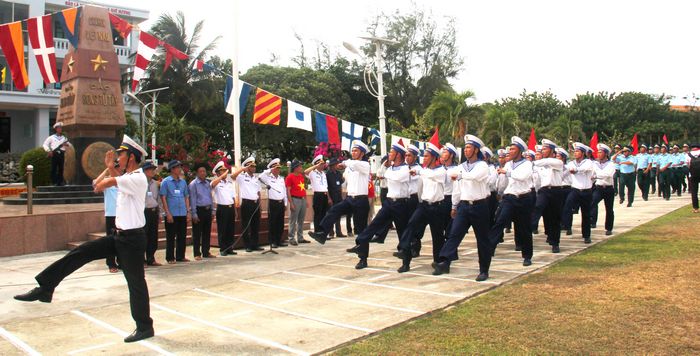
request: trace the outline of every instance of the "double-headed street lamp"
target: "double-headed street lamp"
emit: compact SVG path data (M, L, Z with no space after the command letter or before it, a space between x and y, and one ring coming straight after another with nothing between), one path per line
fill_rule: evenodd
M157 99L159 92L170 88L168 87L164 87L133 93L130 92L126 94L127 96L141 104L142 108L141 113L141 144L146 146L145 127L146 120L145 118L146 110L149 110L151 121L151 123L154 123L156 118L156 113ZM155 144L156 134L154 129L152 136L152 143L151 157L154 163L157 164ZM150 94L151 102L147 104L136 97L141 94ZM149 105L151 109L148 109Z
M367 58L354 46L347 42L343 42L343 46L351 52L359 56L365 61L364 78L364 83L367 90L370 94L378 99L379 107L379 115L380 147L382 156L387 154L386 139L386 121L384 105L383 71L384 65L383 55L385 45L399 44L399 42L384 38L374 37L359 37L370 42L375 45L375 55L373 59ZM373 81L376 81L377 84L375 88Z

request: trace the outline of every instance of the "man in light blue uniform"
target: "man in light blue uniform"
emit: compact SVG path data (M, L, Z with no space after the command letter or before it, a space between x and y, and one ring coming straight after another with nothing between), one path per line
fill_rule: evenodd
M670 184L670 167L672 163L671 157L667 153L667 146L662 144L660 151L660 155L658 159L659 188L659 191L661 195L665 200L669 200L671 195Z
M640 147L639 152L636 156L637 164L637 183L642 195L643 201L648 201L649 189L650 182L651 176L651 156L647 152L647 146L643 144Z
M685 160L685 156L680 151L680 147L677 145L673 145L673 154L671 154L672 159L671 170L672 194L677 194L677 196L681 196L681 192L683 176L683 172L682 168Z
M616 162L614 157L619 154L621 153L621 147L619 144L615 144L614 147L614 153L612 158L611 156L611 162L612 160L615 164L615 174L613 178L613 184L615 195L617 195L620 181L620 167L619 163Z
M635 183L636 177L635 175L637 162L635 157L631 155L631 151L630 147L626 146L622 150L622 156L620 153L616 153L613 157L613 161L619 164L620 166L619 203L622 204L625 200L625 188L627 188L627 195L628 199L627 207L631 207L634 199L635 189Z
M657 188L656 190L657 185L658 175L658 160L660 155L659 150L660 152L660 147L657 143L653 148L653 154L650 155L650 163L651 167L650 176L651 194L653 195L657 193Z

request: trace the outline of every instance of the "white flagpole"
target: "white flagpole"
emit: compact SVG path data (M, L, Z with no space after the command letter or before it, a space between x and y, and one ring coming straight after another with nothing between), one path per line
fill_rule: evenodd
M233 129L234 151L234 160L237 167L241 167L241 144L240 121L240 95L239 72L238 43L239 45L239 0L233 0L233 47L232 68L233 86L230 100L234 100L233 107Z

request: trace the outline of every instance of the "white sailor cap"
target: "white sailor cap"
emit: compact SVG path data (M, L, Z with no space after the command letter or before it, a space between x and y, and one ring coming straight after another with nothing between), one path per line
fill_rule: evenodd
M648 149L648 146L645 144L643 144L638 148L642 149L640 148Z
M487 155L488 155L490 159L490 157L493 157L493 152L488 147L484 146L480 149L480 150L482 154Z
M447 143L443 146L442 150L447 151L449 151L453 156L457 156L457 150L454 145L451 144L451 143Z
M128 151L134 154L139 161L147 156L146 150L144 149L127 135L124 135L122 142L119 147L116 151L118 152L123 151Z
M406 146L407 150L417 156L420 155L420 149L414 145L412 144L410 144Z
M224 161L220 161L214 166L213 171L215 173L219 170L223 168L224 170L225 168L225 163Z
M608 154L610 154L611 150L611 148L604 144L600 143L597 145L597 149L600 151L603 151L607 153Z
M568 158L569 156L569 155L568 151L563 148L559 147L558 146L555 150L557 154L559 154Z
M680 147L676 144L674 144L673 147L673 149L679 149Z
M251 156L242 162L242 166L245 167L252 166L256 166L255 159L255 157Z
M507 152L506 150L502 148L503 149L498 149L497 151L498 157L502 158L507 156Z
M281 162L279 158L276 158L274 159L268 163L267 168L269 169L273 169L281 166L280 162Z
M432 143L428 142L426 145L426 152L428 152L437 157L440 155L440 150L437 146Z
M534 153L535 152L541 152L543 146L538 144L539 145L535 145Z
M523 156L529 156L534 159L536 154L535 151L531 150L527 149L529 150L526 150L523 154Z
M574 141L573 146L575 150L580 150L584 152L584 153L588 152L588 151L590 148L584 144L579 142L575 142Z
M547 139L542 139L541 142L542 146L546 146L553 150L556 149L557 145L552 141Z
M479 138L473 135L468 134L464 136L465 145L466 144L472 145L474 146L478 149L479 149L484 146L484 145L483 141Z
M402 145L397 142L391 145L391 149L392 149L401 154L404 155L406 154L406 148Z
M53 126L54 130L55 129L58 127L63 127L63 122L55 122L55 124Z
M312 165L315 165L323 161L324 161L324 159L323 155L319 154L312 160Z
M359 140L354 140L351 148L357 148L365 153L367 153L369 150L368 146L361 141Z
M528 146L527 145L524 140L516 136L512 136L514 137L511 137L511 145L514 145L519 148L522 152L526 151Z

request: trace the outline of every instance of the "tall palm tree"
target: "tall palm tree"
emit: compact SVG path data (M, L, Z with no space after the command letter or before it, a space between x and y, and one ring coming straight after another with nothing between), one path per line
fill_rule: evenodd
M495 143L498 143L497 147L504 147L509 141L510 136L517 134L520 129L520 121L517 114L514 110L505 108L501 106L491 105L486 108L484 123L481 130L481 138L493 147Z
M424 115L424 121L433 128L437 126L444 139L453 140L458 140L471 130L474 131L477 120L483 113L481 109L478 105L471 105L467 104L467 100L474 97L474 93L470 91L465 91L461 93L457 93L452 91L439 91L432 99Z
M580 120L575 120L566 115L560 115L557 119L552 122L547 132L552 138L563 144L570 141L578 141L585 138L585 135L582 128L584 126Z

